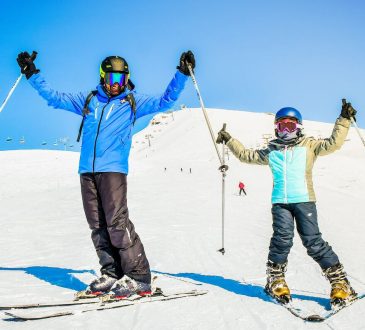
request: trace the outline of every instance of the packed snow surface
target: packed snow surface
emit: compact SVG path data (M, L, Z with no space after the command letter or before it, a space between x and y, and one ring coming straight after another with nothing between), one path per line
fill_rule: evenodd
M272 233L270 203L272 179L269 167L241 163L228 152L225 157L229 166L226 179L225 256L216 251L222 247L221 234L221 174L218 170L219 162L202 113L200 109L188 109L171 114L158 114L151 125L134 137L128 179L128 200L130 216L144 245L153 271L161 273L155 283L166 290L185 289L209 289L208 295L171 301L137 305L130 307L37 321L19 322L9 321L3 313L0 329L293 329L365 329L365 300L360 301L321 324L306 323L290 314L287 310L269 301L262 293L264 283L269 241ZM75 152L47 151L5 151L0 153L1 182L0 195L1 224L0 259L0 288L1 304L35 303L71 299L76 290L81 289L98 273L98 262L90 237L90 232L83 212L77 171L79 154ZM359 292L365 292L364 232L365 188L365 149L353 127L342 149L333 154L318 158L314 170L314 181L318 202L319 223L324 239L330 243L344 265L352 285ZM330 286L321 273L320 267L309 257L297 234L290 255L286 279L293 293L302 300L303 306L314 312L328 308ZM227 122L227 131L249 148L262 147L273 132L273 114L209 109L208 113L215 133ZM333 124L304 121L306 134L318 137L329 137ZM238 196L238 181L244 181L248 196Z

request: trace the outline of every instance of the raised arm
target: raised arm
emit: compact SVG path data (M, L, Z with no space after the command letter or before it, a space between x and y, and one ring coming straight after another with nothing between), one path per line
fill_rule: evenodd
M37 90L38 94L44 99L46 100L48 105L56 109L63 109L81 115L86 98L86 95L82 93L75 94L62 92L57 91L51 88L42 75L39 73L32 76L29 80L32 87Z
M341 148L344 143L350 127L351 123L351 118L355 118L356 111L351 105L351 103L343 102L341 113L340 117L336 121L331 135L329 138L317 140L313 140L312 145L313 150L316 155L321 156L329 154Z
M183 90L188 77L178 71L177 71L175 75L167 87L165 91L162 95L154 97L136 93L135 95L137 112L136 110L136 117L139 118L149 114L166 111L172 108L174 104L177 100Z
M174 104L177 100L185 86L186 81L188 80L189 72L187 66L188 62L192 68L195 68L195 59L193 53L190 51L183 53L180 58L180 62L177 68L178 70L162 95L155 97L138 94L135 95L136 101L136 105L137 109L136 116L138 118L150 114L158 112L163 112L168 110L172 108Z
M46 100L49 105L57 109L62 109L70 111L79 115L82 115L82 111L86 98L86 94L80 93L76 94L59 92L51 88L44 78L39 72L41 72L35 66L31 57L27 52L23 52L18 55L17 61L21 69L21 72L25 74L32 87L36 89L40 96L41 96Z
M268 165L269 161L268 156L270 151L268 148L264 149L258 149L254 150L250 149L246 149L239 141L231 137L231 135L223 129L218 133L217 144L225 142L228 147L237 158L242 162L249 163L249 164Z

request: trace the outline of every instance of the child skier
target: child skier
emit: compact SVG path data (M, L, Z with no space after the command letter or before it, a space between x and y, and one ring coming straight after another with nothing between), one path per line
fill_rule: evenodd
M355 299L357 295L351 286L346 276L343 266L329 244L323 240L317 221L316 199L313 188L312 177L312 168L317 156L327 155L339 149L343 144L349 130L351 119L355 117L356 111L349 103L343 102L341 114L336 122L331 137L317 140L316 138L303 136L302 117L298 110L288 107L280 109L275 115L275 134L277 138L271 141L266 148L255 150L247 149L237 140L231 137L229 133L222 129L218 134L217 143L226 143L229 148L238 159L243 162L270 166L273 176L272 206L273 228L273 233L270 244L267 265L267 283L265 289L271 296L281 302L286 303L291 300L290 291L285 280L285 275L288 255L293 242L295 220L298 232L307 252L320 266L331 285L331 306L343 305Z
M132 142L132 128L136 119L149 114L166 111L172 107L184 88L189 75L188 62L194 69L195 61L192 51L182 53L177 71L163 94L154 97L134 92L134 86L130 79L130 71L125 59L118 56L110 56L104 59L100 66L100 81L95 92L74 94L55 91L48 84L35 66L31 57L26 51L18 55L17 61L21 69L32 86L54 108L67 110L83 117L84 127L79 167L81 190L84 210L91 232L91 236L101 267L102 276L91 283L86 291L88 295L98 295L111 291L117 297L122 298L134 294L145 295L151 293L151 276L149 264L141 241L129 216L127 204L127 187L128 159Z

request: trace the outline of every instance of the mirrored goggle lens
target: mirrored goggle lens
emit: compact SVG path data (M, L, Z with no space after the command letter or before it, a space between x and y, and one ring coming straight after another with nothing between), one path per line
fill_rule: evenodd
M278 122L276 125L278 131L281 132L286 131L290 132L294 132L298 127L298 124L295 122L289 121L287 122Z
M123 73L110 72L105 74L105 83L109 85L113 85L113 84L117 83L122 86L126 84L127 82L127 74Z

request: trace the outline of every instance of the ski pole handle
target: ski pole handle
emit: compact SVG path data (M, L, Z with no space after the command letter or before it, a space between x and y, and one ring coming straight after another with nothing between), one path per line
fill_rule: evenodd
M223 126L222 130L223 129L224 132L226 129L226 123L224 123Z
M33 62L36 58L38 53L36 51L32 51L32 53L30 57L30 58Z
M33 51L29 59L32 63L36 58L38 53L35 51ZM23 70L26 70L27 68L27 66L25 66Z

